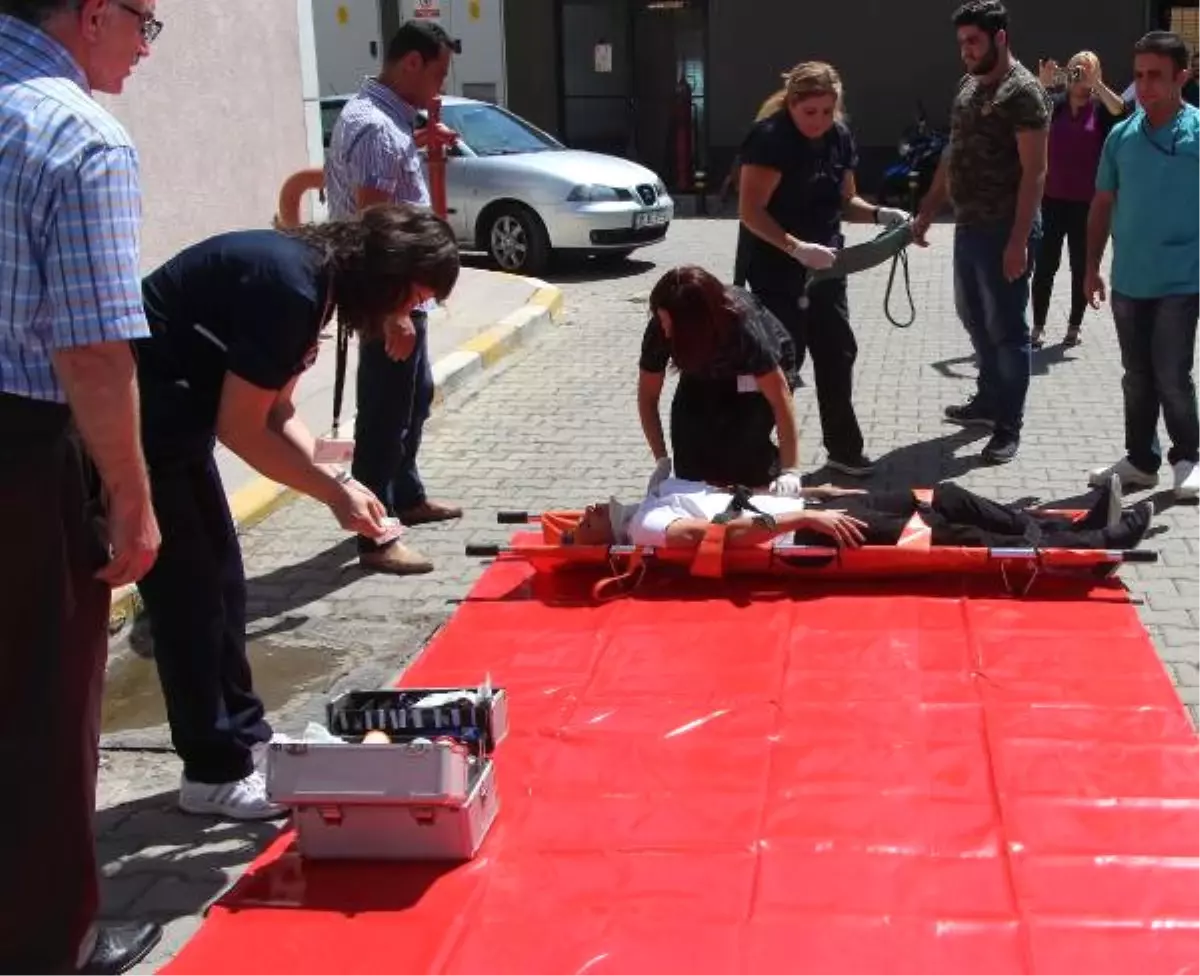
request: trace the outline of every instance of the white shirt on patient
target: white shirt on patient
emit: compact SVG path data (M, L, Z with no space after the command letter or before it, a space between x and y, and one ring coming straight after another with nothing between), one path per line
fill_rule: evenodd
M704 483L669 477L661 483L656 490L643 501L629 521L627 529L630 544L638 546L665 546L668 527L679 519L692 518L709 521L728 509L733 497L730 492L710 486ZM764 494L751 495L751 504L763 513L773 516L778 516L800 512L805 508L803 499ZM787 543L787 536L781 536L776 541L781 544Z

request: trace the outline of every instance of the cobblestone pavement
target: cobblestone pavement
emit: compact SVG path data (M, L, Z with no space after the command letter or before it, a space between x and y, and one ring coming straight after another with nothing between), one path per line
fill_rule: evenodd
M727 220L687 220L672 226L669 242L644 251L615 271L568 271L553 277L567 291L567 320L447 405L427 432L421 468L433 495L463 502L469 512L460 524L416 529L409 540L437 560L434 575L405 579L361 575L353 566L353 548L321 505L302 500L273 515L244 538L259 675L271 660L287 684L289 654L308 662L291 678L300 690L268 702L281 729L289 731L315 715L332 687L375 685L394 673L448 616L482 568L462 555L464 543L503 541L495 511L583 503L615 493L635 498L649 473L651 459L639 432L634 397L637 358L648 292L659 275L676 263L698 262L726 277L731 267L735 225ZM976 456L982 442L940 421L941 409L972 389L973 368L966 339L954 316L950 273L950 229L935 227L933 248L912 252L912 290L919 318L910 330L890 327L882 312L886 267L853 280L851 306L860 345L856 400L871 453L882 462L873 483L878 487L920 485L948 477L1007 501L1036 495L1042 502L1069 500L1084 493L1087 468L1118 458L1123 440L1117 347L1108 311L1089 314L1080 348L1057 346L1065 326L1065 281L1060 282L1046 349L1036 355L1026 432L1018 461L1002 468L980 467ZM172 812L178 769L161 727L107 737L103 755L99 823L106 914L153 915L169 922L168 938L144 969L160 965L194 931L204 907L236 876L276 827L211 824ZM1124 572L1157 647L1195 721L1198 682L1197 509L1169 506L1158 518L1160 562ZM813 470L823 457L811 384L797 394L804 466Z

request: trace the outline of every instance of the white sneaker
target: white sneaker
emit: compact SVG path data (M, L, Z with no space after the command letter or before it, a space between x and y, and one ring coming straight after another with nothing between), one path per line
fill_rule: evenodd
M231 783L213 784L194 782L182 777L178 803L179 808L186 813L204 815L214 815L235 820L260 820L277 818L287 813L287 807L270 802L267 795L265 778L261 772L256 770L245 778Z
M1182 460L1175 463L1173 467L1174 481L1174 489L1176 498L1182 500L1200 497L1200 467L1193 461Z
M1104 487L1114 474L1120 478L1121 485L1124 490L1132 489L1137 490L1155 488L1159 482L1158 474L1143 471L1137 468L1126 457L1108 467L1094 469L1089 473L1088 484L1093 487Z

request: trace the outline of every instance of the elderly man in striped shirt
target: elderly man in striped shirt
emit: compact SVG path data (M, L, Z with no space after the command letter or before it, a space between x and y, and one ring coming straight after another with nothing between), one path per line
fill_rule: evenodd
M325 168L327 198L332 218L345 219L364 207L380 203L411 203L429 207L431 201L419 149L427 138L453 139L448 129L413 131L418 111L430 107L444 84L452 56L460 46L436 23L410 21L403 24L390 43L381 75L366 80L357 95L346 104L333 130ZM384 341L360 343L357 379L357 408L352 475L387 505L390 513L409 526L461 517L461 509L428 499L416 465L423 428L432 406L434 384L427 342L427 309L420 309L388 326ZM357 542L363 567L396 574L425 573L434 568L427 558L396 540L381 546L362 536Z
M3 557L0 564L0 769L12 787L5 798L0 837L0 972L122 972L144 957L161 935L154 924L97 927L98 887L93 831L101 691L106 659L110 588L139 579L153 564L160 541L140 445L135 372L128 340L147 334L139 280L140 199L137 155L123 127L90 97L93 90L116 94L161 29L152 0L0 0L0 365L0 516L3 520Z

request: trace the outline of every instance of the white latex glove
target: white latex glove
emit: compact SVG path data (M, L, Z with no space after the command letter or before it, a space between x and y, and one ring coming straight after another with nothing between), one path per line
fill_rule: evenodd
M781 496L795 498L801 497L803 485L800 473L795 470L785 470L770 484L770 493Z
M658 459L656 463L654 470L648 482L647 489L647 495L651 495L655 494L658 488L672 473L673 467L671 458L669 456Z
M789 249L788 254L805 267L815 270L823 270L832 266L836 259L836 252L828 247L807 242L797 241Z
M912 216L907 212L899 208L885 207L879 207L876 216L877 223L889 227L898 224L908 223L912 220Z

